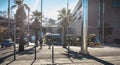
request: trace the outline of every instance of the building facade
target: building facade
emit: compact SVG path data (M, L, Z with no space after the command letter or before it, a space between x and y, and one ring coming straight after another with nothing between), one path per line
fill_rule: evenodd
M120 25L120 0L88 0L88 34L96 34L98 36L102 38L103 34L102 32L104 32L104 38L105 42L114 42L115 39L119 39L120 41L120 34L119 36L120 30L119 31ZM69 27L74 30L74 34L79 35L81 35L82 25L82 0L79 0L74 9L72 13L73 17L73 21L75 21L71 23ZM102 4L102 5L100 4L101 2Z
M79 0L72 13L73 17L73 21L75 22L71 22L69 25L69 28L72 29L73 34L80 35L81 35L81 26L82 18L81 20L82 16L82 4L81 0Z

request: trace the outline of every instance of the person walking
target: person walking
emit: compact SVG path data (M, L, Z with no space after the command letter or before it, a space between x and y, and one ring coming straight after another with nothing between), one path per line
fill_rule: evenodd
M40 49L42 49L43 41L41 37L39 41L40 43Z
M50 37L47 41L47 43L49 47L48 49L51 49L51 42Z

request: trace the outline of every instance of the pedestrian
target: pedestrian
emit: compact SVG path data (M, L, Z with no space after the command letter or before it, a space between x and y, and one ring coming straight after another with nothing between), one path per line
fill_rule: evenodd
M41 37L39 41L40 45L40 49L42 49L42 47L43 41Z
M51 49L51 42L50 38L48 38L47 43L49 47L48 49Z

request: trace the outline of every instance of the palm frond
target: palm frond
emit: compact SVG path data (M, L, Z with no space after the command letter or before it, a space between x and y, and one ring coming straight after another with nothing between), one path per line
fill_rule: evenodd
M56 20L60 20L62 25L65 26L69 26L69 23L72 22L72 17L71 10L67 10L66 8L63 8L57 11L59 12L58 16L58 19Z
M14 0L14 3L18 5L22 4L24 0Z
M13 9L17 7L17 5L13 5L13 7L12 5L10 9Z
M67 13L65 8L58 10L59 14L58 15L58 20L62 19L66 17L67 17Z
M36 10L32 12L34 17L40 20L40 19L44 18L43 17L42 13Z
M30 9L28 5L27 4L23 4L28 11L29 13L30 11Z

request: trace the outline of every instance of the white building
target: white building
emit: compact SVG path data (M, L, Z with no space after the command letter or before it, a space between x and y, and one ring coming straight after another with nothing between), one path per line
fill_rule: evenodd
M72 31L73 34L77 35L81 35L81 25L82 19L81 18L82 12L81 14L82 11L81 4L82 6L81 1L82 0L79 0L79 1L75 7L72 13L73 17L73 22L70 23L69 27Z

